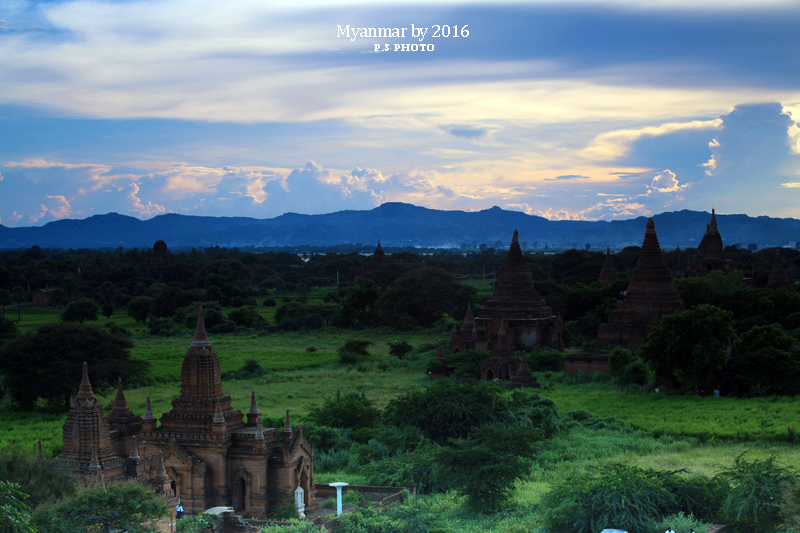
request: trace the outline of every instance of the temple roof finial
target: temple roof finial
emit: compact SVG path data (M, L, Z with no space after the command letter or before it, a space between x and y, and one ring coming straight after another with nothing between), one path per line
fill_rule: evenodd
M292 430L290 422L290 416L289 414L290 412L287 408L286 412L285 427L284 425L283 434L286 435L290 435L292 432Z
M259 412L257 408L255 390L251 390L251 404L250 408L249 413L254 414L258 414Z
M82 368L82 377L78 393L76 399L81 406L87 400L91 401L91 403L95 403L96 400L94 396L88 376L88 366L86 362L84 362Z
M204 323L203 312L202 306L198 306L198 316L196 329L192 345L209 345L207 334Z
M513 234L512 241L514 243L518 243L518 231L519 230L515 229Z
M129 456L130 459L139 459L138 448L136 437L135 434L132 438L132 445L131 452Z
M152 408L151 410L150 396L148 395L146 398L146 407L144 416L144 420L152 420L156 417L153 416Z

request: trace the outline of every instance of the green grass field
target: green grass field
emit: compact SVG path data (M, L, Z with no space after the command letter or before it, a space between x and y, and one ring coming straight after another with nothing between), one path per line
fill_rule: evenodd
M758 456L774 454L789 465L800 466L800 448L787 442L799 422L800 398L772 398L738 399L654 394L624 394L608 383L569 384L551 382L552 388L541 389L540 394L555 401L561 413L584 408L603 417L614 417L662 438L647 440L665 445L632 446L624 442L612 444L623 453L621 457L645 466L668 469L687 468L705 472L732 461L743 450ZM268 373L256 379L223 381L223 390L233 398L234 406L245 410L249 408L250 390L256 390L260 410L266 417L277 418L289 409L296 424L301 421L309 406L337 392L363 392L382 407L392 398L427 383L419 364L395 361L388 355L389 342L405 339L416 347L450 337L443 330L404 334L382 330L349 331L335 330L319 330L307 332L211 335L210 340L219 357L223 372L238 370L248 359L255 359ZM151 362L154 385L125 391L129 404L134 413L143 414L146 396L150 395L156 416L169 410L171 400L178 395L181 363L192 338L191 331L169 338L149 336L143 326L118 313L110 320L132 331L135 344L132 357ZM6 401L0 407L0 446L34 450L36 439L41 439L46 452L52 454L60 449L64 414L11 412ZM350 338L364 338L372 341L370 361L351 366L339 366L336 350ZM24 306L20 330L29 332L39 325L57 320L57 311ZM521 484L534 492L543 480L535 477ZM571 448L590 450L597 442L572 443ZM595 460L590 455L569 457L572 464ZM109 410L113 399L112 394L99 399ZM526 488L519 497L526 501L534 497ZM16 309L8 308L7 317L16 318ZM674 440L682 436L697 437L688 441ZM258 307L266 312L275 308Z

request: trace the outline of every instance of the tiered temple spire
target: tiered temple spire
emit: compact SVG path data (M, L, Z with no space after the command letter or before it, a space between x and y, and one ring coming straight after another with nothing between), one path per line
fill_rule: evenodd
M792 285L786 273L781 260L780 248L776 249L773 265L768 278L767 288L774 289L783 289L790 290L792 289Z
M608 247L607 250L603 266L600 273L599 277L599 281L604 284L609 284L614 283L618 281L619 277L614 265L612 257L610 253L610 249Z

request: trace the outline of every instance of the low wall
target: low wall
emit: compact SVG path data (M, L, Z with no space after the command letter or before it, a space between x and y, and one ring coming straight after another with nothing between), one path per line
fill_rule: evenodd
M608 354L579 354L575 355L568 355L564 357L565 367L565 373L567 374L579 372L583 372L589 374L593 372L610 373L610 369L608 361Z

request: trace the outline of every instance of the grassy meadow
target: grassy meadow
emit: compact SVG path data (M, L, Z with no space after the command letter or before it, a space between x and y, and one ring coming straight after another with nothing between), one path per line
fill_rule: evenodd
M800 397L743 399L684 396L650 392L626 393L607 380L586 381L559 378L551 373L538 373L539 380L544 386L538 393L556 403L562 415L583 408L604 418L612 417L632 425L632 432L574 428L542 444L528 474L515 483L512 510L492 515L477 515L464 512L461 498L451 492L426 496L425 508L446 520L457 531L510 533L541 529L541 516L537 509L551 483L578 470L609 461L622 461L657 470L686 470L688 474L712 475L733 464L735 458L745 452L750 460L776 456L779 463L800 470L800 439L795 434L800 422ZM256 360L267 372L254 379L225 379L223 388L238 409L249 410L250 390L256 390L259 409L266 420L275 422L289 409L294 424L301 423L308 407L337 392L362 392L382 408L394 397L428 384L422 369L438 338L446 342L450 334L444 327L405 334L382 329L358 331L327 329L304 332L253 333L249 332L209 336L224 373L238 370L249 360ZM130 331L134 342L133 357L152 363L151 384L124 390L131 410L143 415L146 396L150 395L155 416L171 409L170 401L179 394L181 363L193 336L189 329L173 337L151 337L144 326L118 312L110 320ZM49 413L43 410L32 413L14 412L6 400L0 406L0 447L34 450L37 439L41 439L46 454L53 455L60 451L64 413ZM337 351L348 339L372 340L370 360L347 366L339 365ZM19 329L27 333L43 323L58 321L57 311L23 306ZM396 360L389 356L389 342L406 340L416 347L424 346L408 360ZM365 482L358 473L315 472L316 482L344 481L354 484ZM115 391L97 397L110 410ZM270 320L275 308L259 307L259 311ZM6 308L7 317L16 319L16 308Z

